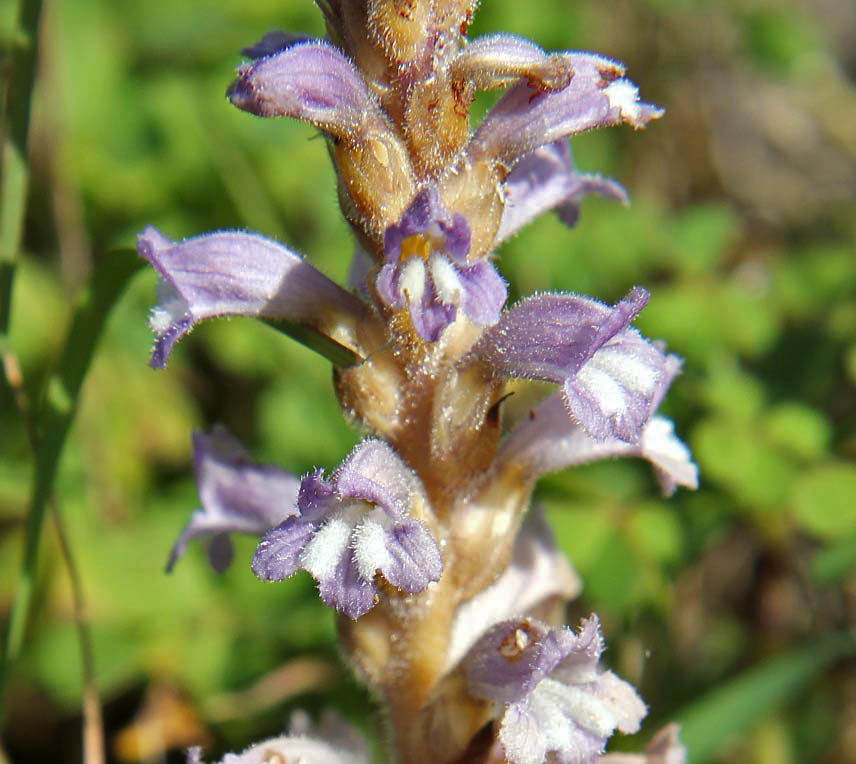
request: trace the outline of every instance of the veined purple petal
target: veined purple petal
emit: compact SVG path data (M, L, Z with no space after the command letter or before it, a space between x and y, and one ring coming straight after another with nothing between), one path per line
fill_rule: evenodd
M457 275L462 285L461 309L475 324L483 326L490 326L497 323L500 317L502 308L507 298L507 284L489 261L481 260L470 266L458 269Z
M578 173L574 166L568 140L562 139L541 147L523 157L516 165L505 181L505 203L495 245L499 245L546 211L555 210L566 225L573 227L578 219L582 196L592 193L627 204L629 200L625 190L618 182L598 175Z
M614 437L601 441L593 438L565 415L565 406L560 394L555 394L543 402L535 411L533 416L520 423L505 441L498 456L498 463L520 469L532 479L553 471L597 460L629 456L644 458L653 464L664 495L671 495L679 485L692 489L698 486L698 472L687 447L675 436L672 421L659 416L652 416L643 428L641 436L635 445Z
M565 689L548 681L543 683L528 701L511 705L505 712L499 735L499 739L505 750L507 761L511 764L541 764L546 760L545 753L555 752L554 760L563 764L591 764L604 749L606 739L573 722L574 705L585 703L585 698L567 698L568 693Z
M426 289L421 300L417 303L410 303L410 315L417 334L427 341L434 342L439 339L443 331L449 324L453 323L457 315L457 307L453 305L445 305L434 297L435 289Z
M658 346L645 340L629 324L648 300L648 292L637 287L612 309L597 301L572 295L542 295L522 301L504 314L497 325L486 331L473 350L474 355L487 362L500 376L536 379L562 384L564 400L570 416L594 438L603 439L614 437L635 443L668 382L671 362Z
M171 241L150 225L137 239L138 252L157 269L162 279L159 291L159 305L152 311L151 323L156 339L151 365L157 369L164 366L175 343L197 323L208 318L237 315L282 319L307 325L324 333L326 322L338 313L358 317L366 313L364 304L288 249L259 235L236 232L217 232L177 242Z
M652 402L661 396L660 391L668 376L668 358L655 344L645 340L634 328L627 328L604 343L574 376L566 379L563 386L564 401L573 418L593 437L602 440L613 437L629 442L637 442L645 425L653 413Z
M540 295L523 300L504 313L498 323L486 331L472 351L502 376L534 379L562 383L577 372L607 341L627 327L647 302L648 294L645 290L637 287L615 306L611 307L593 299L575 295L553 294Z
M276 527L270 530L263 536L255 553L251 568L258 578L265 581L281 581L296 573L301 566L301 555L306 545L316 531L316 527L311 523L298 517L290 517Z
M314 522L326 515L337 499L336 487L325 478L323 469L319 468L303 477L298 494L298 507L302 516L307 517Z
M466 674L470 690L475 696L505 704L513 703L525 697L558 663L562 656L543 642L549 633L549 628L538 621L526 618L507 621L493 626L475 645L465 659Z
M193 513L190 521L173 547L167 566L169 572L184 552L189 541L198 537L210 537L209 557L215 569L224 570L231 561L231 547L227 534L235 532L261 536L287 517L297 512L296 503L299 481L296 476L271 466L252 462L244 448L225 429L217 427L210 434L194 433L194 461L199 494L203 508Z
M343 139L351 139L363 133L367 124L383 124L384 119L359 72L341 52L327 42L310 41L292 45L276 54L265 57L239 69L237 79L230 87L227 94L234 106L262 117L290 117L305 121L330 134Z
M377 602L377 590L372 582L362 577L353 552L350 548L340 559L338 564L332 574L318 580L319 591L322 601L351 618L356 619L368 612Z
M443 563L437 543L423 524L415 520L407 520L396 524L385 534L386 548L389 557L388 562L378 568L384 577L395 587L411 593L419 592L425 589L429 583L439 580L443 569Z
M575 74L566 88L555 92L543 92L524 82L514 85L489 113L473 138L468 153L473 162L486 157L499 159L511 168L520 159L538 147L593 128L614 125L626 122L638 128L662 114L659 108L638 101L638 90L629 80L619 79L625 70L618 63L591 53L566 53Z

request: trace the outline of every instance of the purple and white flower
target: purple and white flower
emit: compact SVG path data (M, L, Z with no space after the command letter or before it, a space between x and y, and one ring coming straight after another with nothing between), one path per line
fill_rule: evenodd
M647 709L630 684L598 665L604 648L597 616L584 620L578 635L568 628L554 629L532 619L506 621L493 627L472 649L465 660L465 670L472 695L496 703L499 726L498 738L510 764L542 764L550 753L562 764L593 764L604 750L607 739L617 730L626 733L637 732Z
M641 128L662 111L642 101L620 64L592 53L547 51L510 34L464 40L474 2L443 4L319 0L330 40L312 40L274 31L250 48L227 95L235 106L257 116L303 120L322 133L336 170L339 202L357 245L345 290L286 248L255 233L217 232L175 243L150 226L138 237L138 250L160 273L158 304L150 319L156 336L152 366L164 366L176 342L202 320L220 316L253 316L279 325L336 363L335 392L353 420L378 436L361 442L329 476L319 469L301 478L251 461L240 444L222 430L194 436L195 461L201 504L171 551L171 568L193 538L208 537L210 562L220 570L231 561L230 532L262 534L251 566L260 579L276 582L305 569L317 582L322 600L352 620L339 619L344 648L378 697L397 703L389 715L399 759L464 761L478 747L479 756L517 764L682 763L684 753L673 730L661 733L641 757L601 756L612 733L636 731L647 709L630 685L600 665L603 644L597 617L584 621L579 632L545 625L580 589L580 581L556 545L540 510L527 510L535 480L549 471L602 458L637 455L653 463L665 493L698 483L690 452L656 411L682 362L630 326L649 296L638 286L614 306L574 294L539 294L504 310L508 287L491 262L492 250L541 214L553 210L572 227L585 194L595 193L627 203L625 190L612 180L576 172L567 138L593 128L624 123ZM342 727L310 731L304 719L287 734L223 759L223 764L249 764L292 759L323 764L366 764L365 742ZM499 412L507 379L546 381L559 387L505 433ZM477 91L508 87L473 134L468 114ZM188 764L201 764L195 749Z
M653 415L644 423L639 439L632 443L613 436L602 440L593 438L584 428L569 419L561 394L554 394L545 400L523 421L514 428L501 447L496 463L501 467L508 466L520 471L532 480L554 471L603 459L628 456L644 458L652 464L664 495L670 496L680 485L695 490L698 485L698 470L686 445L675 435L673 422L665 417ZM680 361L674 356L667 356L666 377L658 393L651 401L650 410L656 411L667 388L680 369Z
M408 309L414 329L424 340L435 342L445 328L455 320L459 309L476 324L486 326L496 323L508 293L505 283L488 260L480 259L469 263L467 258L470 248L470 226L461 214L450 215L444 210L435 186L429 186L416 196L398 223L386 229L384 241L384 263L377 277L376 288L383 304L398 310Z
M677 359L666 355L657 344L645 340L630 324L648 300L648 292L638 286L613 308L591 298L565 294L546 294L525 299L506 311L496 325L487 330L473 349L474 356L485 362L500 376L540 380L560 384L562 399L571 418L596 440L614 438L635 444L671 381Z
M279 581L304 568L317 580L323 601L352 618L358 618L374 606L377 596L375 577L379 573L393 588L416 594L441 577L443 566L438 544L420 518L427 512L427 503L417 478L388 444L378 440L367 440L358 445L328 480L320 469L303 478L297 500L298 514L287 519L263 537L253 561L253 570L262 580Z
M216 427L208 434L197 432L193 436L194 462L197 485L202 508L193 513L190 520L172 549L167 566L167 572L172 569L192 539L209 537L208 554L212 566L218 571L223 571L230 565L233 554L229 533L240 533L261 536L295 511L299 479L292 474L271 466L253 462L241 444L222 427Z

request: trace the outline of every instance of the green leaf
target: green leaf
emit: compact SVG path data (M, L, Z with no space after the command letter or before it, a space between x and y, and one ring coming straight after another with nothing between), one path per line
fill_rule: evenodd
M823 465L799 476L794 489L794 512L804 528L818 537L826 539L837 539L850 534L856 525L856 466L847 463Z
M683 551L684 543L682 530L674 512L656 502L639 507L630 518L627 528L630 541L644 558L663 564L672 564L679 561Z
M821 458L826 452L832 435L831 428L825 416L819 411L799 402L785 402L770 410L766 417L765 428L771 441L783 450L799 458L808 460Z
M583 573L587 573L600 555L607 540L614 531L614 524L607 513L600 507L589 505L582 507L570 507L567 502L555 501L545 501L547 514L559 545L570 557L574 565Z
M791 466L779 453L745 425L738 425L722 417L715 417L702 421L693 432L691 439L694 453L703 475L725 486L738 500L754 509L776 508L786 499L789 485L793 477Z
M811 577L818 585L832 585L837 584L856 570L856 533L837 543L832 546L818 551L811 564Z
M598 556L594 561L585 578L587 595L601 607L609 608L617 612L624 612L637 602L642 591L641 582L643 571L638 558L624 537L620 533L616 532L605 540Z
M692 363L704 364L724 353L732 354L736 352L747 357L758 357L770 348L778 337L780 330L773 307L744 284L736 281L703 281L699 280L657 288L656 294L638 318L638 326L647 336L668 338L669 347L683 355Z
M753 418L761 411L765 403L766 393L763 383L756 377L744 371L736 363L717 363L710 367L703 382L702 392L705 402L712 408L728 416L745 421Z
M670 222L669 227L673 240L672 251L670 257L673 266L686 273L708 273L715 268L727 253L739 231L740 222L733 209L721 204L711 204L692 207Z
M779 705L795 695L804 685L826 669L839 658L856 653L856 641L851 633L839 633L827 637L809 646L769 660L715 689L677 714L677 719L681 726L681 736L689 752L689 764L703 764L711 760L732 737L746 731Z

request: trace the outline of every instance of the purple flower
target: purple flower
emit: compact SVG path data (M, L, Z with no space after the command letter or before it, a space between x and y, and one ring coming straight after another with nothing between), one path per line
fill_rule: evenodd
M628 204L628 198L625 189L617 182L597 175L579 173L575 169L568 140L561 139L552 143L542 146L521 159L504 181L505 203L495 246L500 244L543 213L554 209L563 222L571 228L577 223L582 197L592 192Z
M582 624L579 635L567 628L553 629L532 619L506 621L492 628L472 649L464 661L471 694L495 703L498 708L499 738L509 764L542 764L551 752L561 764L594 764L616 728L625 733L636 732L647 709L630 684L598 666L603 647L598 619L594 615Z
M644 127L649 121L662 115L662 110L650 104L638 102L638 90L632 82L623 78L624 68L620 63L591 53L568 52L563 57L574 73L567 87L551 92L533 88L526 79L513 86L488 114L476 132L466 152L471 162L485 158L498 158L510 167L538 147L595 128L627 123L636 128Z
M434 186L429 186L416 196L397 225L392 225L386 230L384 242L385 262L378 275L376 285L379 296L384 304L397 310L408 309L415 331L425 340L435 342L445 328L455 320L459 308L476 324L486 326L497 322L507 295L505 283L490 263L484 259L469 263L467 259L470 248L470 228L465 218L459 214L451 216L445 211Z
M562 385L561 394L569 415L592 437L598 440L613 438L635 444L674 375L671 371L678 359L664 354L659 346L646 340L629 325L647 301L648 293L638 286L613 308L590 298L564 294L546 294L523 300L504 313L498 324L487 330L473 349L474 356L488 363L499 376L549 381Z
M300 40L274 33L245 52L258 60L239 68L237 80L230 86L227 94L234 106L262 117L290 117L305 121L329 134L349 141L366 134L367 130L386 125L386 119L362 77L350 61L335 47L321 40Z
M298 495L298 515L287 519L263 537L253 561L253 570L262 580L277 581L289 577L302 567L317 580L323 601L352 618L358 618L374 606L377 595L375 577L378 572L393 587L412 594L424 590L430 582L439 580L443 567L438 545L427 528L419 519L427 510L427 502L418 480L389 445L380 440L368 440L358 445L328 480L319 469L303 478Z
M652 463L664 495L671 495L679 485L693 489L698 487L698 470L687 447L674 433L673 422L661 416L653 416L644 424L638 441L630 443L616 437L599 440L594 438L581 427L566 416L566 407L560 394L554 394L541 403L532 414L514 429L503 444L497 458L498 467L509 467L533 480L549 472L602 459L629 456L641 457ZM674 356L666 356L666 376L650 406L651 412L656 411L667 388L680 369L680 361Z
M152 310L150 322L157 337L150 365L157 368L164 367L175 343L199 322L208 318L237 315L281 319L301 324L328 337L341 333L343 325L365 319L368 314L367 306L303 260L300 256L275 242L257 234L228 231L207 234L175 243L150 225L137 237L138 252L155 267L161 276L158 291L158 306Z
M195 433L193 439L196 479L202 508L194 512L173 548L167 564L167 571L171 570L179 558L183 555L190 540L202 537L211 537L208 546L209 560L216 571L224 571L232 561L232 547L228 533L240 533L261 536L295 511L299 481L296 476L271 466L253 463L242 445L222 427L215 427L210 434Z

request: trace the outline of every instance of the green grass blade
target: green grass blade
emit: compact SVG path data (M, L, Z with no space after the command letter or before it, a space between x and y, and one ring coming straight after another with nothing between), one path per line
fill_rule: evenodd
M26 530L24 557L11 612L5 651L6 669L19 656L25 633L36 571L39 543L46 512L63 446L76 412L79 393L109 311L118 299L131 278L145 263L132 248L113 252L96 264L95 272L76 308L57 370L48 379L44 397L37 415L38 450Z
M10 42L9 54L3 68L9 71L9 79L0 104L0 138L2 145L0 180L0 336L5 342L11 311L11 300L14 272L21 240L29 179L27 160L27 141L30 120L31 98L36 72L38 30L42 4L41 0L23 0L19 5L17 27Z
M770 660L719 687L677 714L677 719L681 726L681 737L689 752L689 764L705 764L718 752L722 745L734 736L749 729L771 710L794 695L802 687L841 657L856 653L856 639L850 632L831 635L811 645Z

